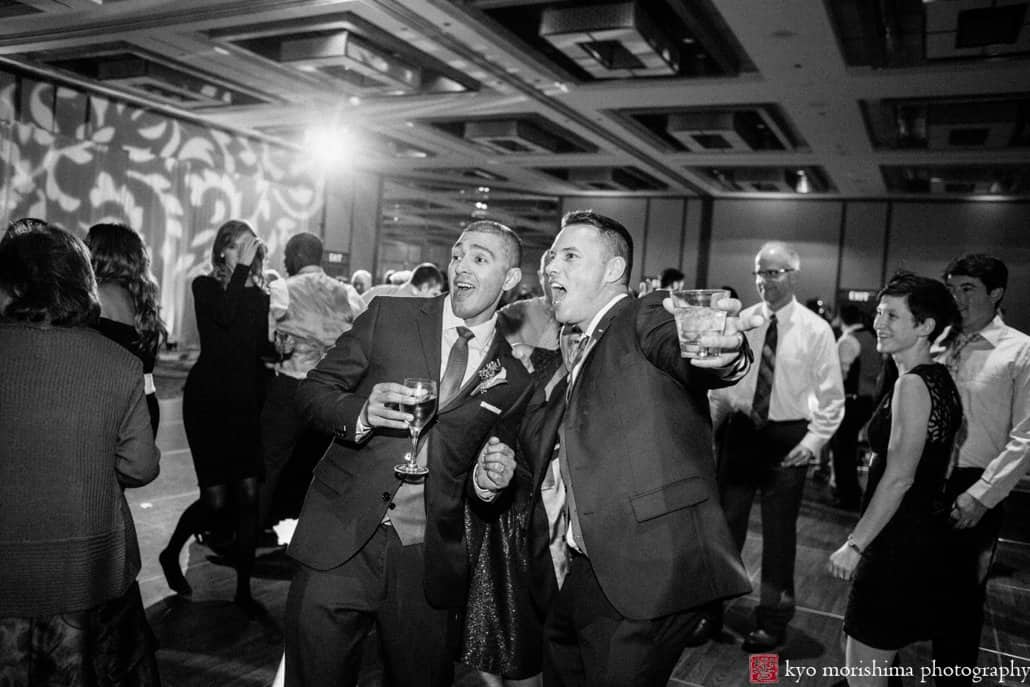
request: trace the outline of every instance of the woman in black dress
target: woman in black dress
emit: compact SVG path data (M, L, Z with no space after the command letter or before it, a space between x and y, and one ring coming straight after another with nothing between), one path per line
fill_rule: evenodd
M183 595L192 591L179 566L179 552L192 534L202 530L214 518L226 516L230 488L237 517L235 527L236 542L233 557L237 575L236 602L251 614L262 611L250 594L250 578L254 562L257 531L257 504L259 480L262 474L262 460L259 442L260 390L263 368L261 356L270 352L268 337L269 298L262 271L265 247L247 222L232 219L219 228L212 249L212 274L195 278L192 285L202 352L189 374L184 388L183 417L202 497L185 510L159 559L170 588Z
M868 424L869 441L875 453L870 469L866 503L861 519L843 545L829 557L829 571L838 578L853 581L844 621L847 663L852 672L847 684L862 687L887 686L887 675L862 675L874 664L888 668L899 648L928 637L936 588L933 576L945 562L936 534L938 519L947 515L940 512L946 475L962 413L958 392L946 368L931 359L930 346L947 326L957 321L957 308L943 283L905 272L895 275L880 294L874 325L878 352L890 354L899 371L891 394L885 395Z
M159 288L150 271L150 256L139 233L126 225L101 222L90 228L86 240L98 286L101 314L95 326L103 334L136 355L143 363L146 400L153 431L156 437L159 420L159 409L153 375L158 349L162 341L167 338L167 331L159 315Z

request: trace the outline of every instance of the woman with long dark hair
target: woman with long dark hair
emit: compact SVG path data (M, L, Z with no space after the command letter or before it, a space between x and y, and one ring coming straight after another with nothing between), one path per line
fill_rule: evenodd
M97 282L101 311L96 327L99 331L137 356L143 362L145 390L152 428L156 436L159 420L159 408L153 378L153 372L160 344L167 338L167 330L159 315L159 288L150 271L150 255L139 233L126 225L113 223L100 223L90 228L86 240L91 256L91 262Z
M122 491L150 483L158 474L159 454L150 428L144 399L142 366L136 358L92 329L100 311L89 255L81 241L65 231L44 225L0 239L0 444L0 685L111 685L139 687L159 684L155 655L156 643L147 623L136 578L140 568L140 554L132 515Z
M259 482L263 469L259 438L260 399L263 370L261 355L270 352L268 337L269 298L262 269L266 248L249 224L240 220L230 220L219 228L211 251L212 274L197 277L192 284L201 352L185 383L183 402L183 418L202 497L185 510L159 559L170 588L183 595L192 591L179 565L179 554L189 537L226 516L230 499L235 510L235 546L232 558L237 574L236 602L250 614L262 611L251 596L250 583L256 548Z

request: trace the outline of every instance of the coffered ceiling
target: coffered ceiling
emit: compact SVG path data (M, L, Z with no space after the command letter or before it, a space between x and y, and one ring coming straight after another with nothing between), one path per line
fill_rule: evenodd
M302 146L313 128L346 130L355 165L388 175L383 222L449 221L453 204L481 203L494 212L514 212L531 226L557 194L627 194L729 197L817 195L831 198L1030 196L1030 14L1027 1L1009 0L198 0L0 0L0 60L54 79L117 92L190 117Z

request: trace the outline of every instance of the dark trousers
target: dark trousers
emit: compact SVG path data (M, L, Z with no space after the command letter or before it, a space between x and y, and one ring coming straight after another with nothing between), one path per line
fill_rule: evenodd
M845 404L845 415L831 442L836 495L842 505L858 508L861 501L861 490L859 485L857 469L858 465L858 438L862 428L868 421L874 408L872 397L860 396L862 397L848 397Z
M796 528L806 478L807 466L781 467L780 462L806 434L806 421L771 422L760 428L753 428L745 416L737 414L721 428L717 438L719 442L719 484L721 503L738 550L742 550L746 540L750 512L756 493L761 494L762 556L760 599L756 612L756 625L775 635L782 635L795 612L794 575L797 533Z
M275 516L296 517L296 508L303 499L303 493L310 481L310 472L330 441L329 437L308 428L296 409L295 395L301 380L285 375L270 375L266 381L266 397L261 414L261 434L265 476L259 496L259 527L265 527L273 523ZM282 486L294 487L285 491ZM289 502L284 509L284 500Z
M947 555L943 558L947 564L943 576L939 603L935 605L939 612L933 625L933 656L941 666L973 666L977 665L984 614L987 578L996 548L997 537L1004 519L1003 503L988 511L975 527L961 530L948 528L943 539ZM948 482L948 494L952 500L980 478L982 470L974 468L960 468L953 471ZM963 687L972 684L970 676L953 678L936 678L935 684L941 687Z
M644 687L665 686L686 645L687 637L697 618L696 612L678 613L651 620L631 620L621 616L605 597L588 558L575 554L570 562L568 575L549 613L545 629L544 687Z
M374 625L378 633L384 673L383 684L389 687L450 687L454 668L448 638L450 612L431 608L425 598L423 544L403 547L393 528L384 525L379 527L363 549L341 566L328 571L318 571L302 565L294 577L288 595L285 620L286 656L285 684L289 687L346 687L356 685L361 665L363 642Z

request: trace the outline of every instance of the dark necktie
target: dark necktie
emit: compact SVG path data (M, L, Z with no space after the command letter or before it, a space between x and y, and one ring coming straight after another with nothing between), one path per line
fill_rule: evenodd
M753 402L751 416L757 426L764 426L768 421L772 389L775 371L775 361L778 336L776 315L772 314L769 319L769 324L766 332Z
M422 543L425 535L426 513L424 497L424 481L404 481L394 494L392 504L387 516L403 545ZM457 327L458 337L452 346L438 393L438 408L442 408L448 400L460 390L468 359L468 340L474 336L473 332L465 327ZM415 461L420 465L426 465L428 460L427 441L422 439Z
M474 333L466 327L460 325L457 329L458 337L451 349L440 385L438 397L438 407L443 407L461 388L468 361L468 340L474 337Z

